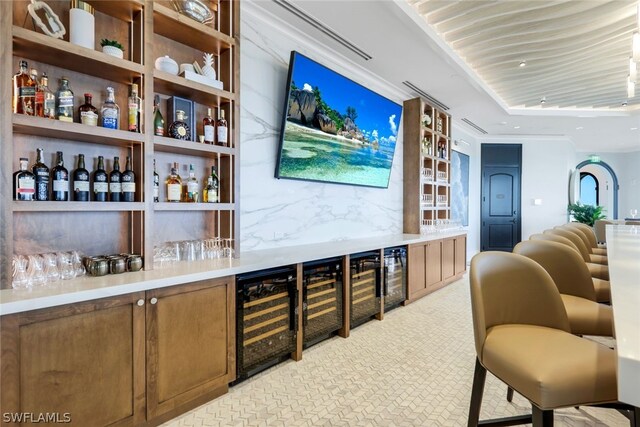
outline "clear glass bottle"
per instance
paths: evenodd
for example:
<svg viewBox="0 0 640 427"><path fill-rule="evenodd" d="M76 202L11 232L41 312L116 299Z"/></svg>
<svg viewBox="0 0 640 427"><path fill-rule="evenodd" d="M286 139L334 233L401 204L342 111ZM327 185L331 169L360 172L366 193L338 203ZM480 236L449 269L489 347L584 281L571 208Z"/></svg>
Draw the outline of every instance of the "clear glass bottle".
<svg viewBox="0 0 640 427"><path fill-rule="evenodd" d="M164 125L165 127L165 122L159 107L159 102L160 100L158 95L155 95L154 100L154 135L159 136L164 136L165 132Z"/></svg>
<svg viewBox="0 0 640 427"><path fill-rule="evenodd" d="M215 144L215 134L214 130L215 128L215 124L214 120L211 116L211 108L207 108L207 115L203 119L204 142L207 144Z"/></svg>
<svg viewBox="0 0 640 427"><path fill-rule="evenodd" d="M34 115L38 117L44 117L44 107L45 95L38 78L38 73L36 69L32 68L30 74L31 79L35 84L34 111Z"/></svg>
<svg viewBox="0 0 640 427"><path fill-rule="evenodd" d="M102 127L112 129L119 129L119 125L120 111L119 107L115 101L115 96L113 87L107 87L107 97L101 109Z"/></svg>
<svg viewBox="0 0 640 427"><path fill-rule="evenodd" d="M97 126L98 117L97 108L92 105L92 93L84 93L85 103L78 108L79 112L80 122L83 124L93 126Z"/></svg>
<svg viewBox="0 0 640 427"><path fill-rule="evenodd" d="M108 199L112 202L120 202L122 193L121 176L120 168L119 163L119 157L115 156L114 161L113 169L109 175L109 192L110 198Z"/></svg>
<svg viewBox="0 0 640 427"><path fill-rule="evenodd" d="M13 78L13 97L12 102L13 112L18 114L35 115L36 82L33 82L28 73L28 65L26 61L22 60L19 64L19 71Z"/></svg>
<svg viewBox="0 0 640 427"><path fill-rule="evenodd" d="M206 197L206 202L211 203L219 203L219 179L216 171L216 167L212 165L211 170L211 175L207 178Z"/></svg>
<svg viewBox="0 0 640 427"><path fill-rule="evenodd" d="M134 83L131 86L131 90L130 95L128 98L128 131L141 133L141 121L142 103L141 99L138 94L138 85Z"/></svg>
<svg viewBox="0 0 640 427"><path fill-rule="evenodd" d="M220 116L216 124L217 126L217 145L228 146L228 124L225 118L225 114L224 110L220 109Z"/></svg>
<svg viewBox="0 0 640 427"><path fill-rule="evenodd" d="M186 122L186 118L185 112L181 110L176 110L176 116L177 120L172 123L169 128L169 136L175 139L184 140L190 140L191 138L190 129Z"/></svg>
<svg viewBox="0 0 640 427"><path fill-rule="evenodd" d="M135 200L136 183L135 180L135 173L132 171L131 160L130 156L127 156L126 159L125 169L121 176L121 188L122 194L121 201L126 202L134 202Z"/></svg>
<svg viewBox="0 0 640 427"><path fill-rule="evenodd" d="M153 201L155 202L159 202L159 175L157 174L156 167L156 162L154 158L153 163Z"/></svg>
<svg viewBox="0 0 640 427"><path fill-rule="evenodd" d="M52 179L53 183L52 188L52 199L55 201L69 201L69 179L68 170L64 167L63 152L59 151L57 153L57 164L51 171Z"/></svg>
<svg viewBox="0 0 640 427"><path fill-rule="evenodd" d="M56 105L56 99L55 95L51 90L48 85L48 79L47 74L43 72L41 78L40 83L38 86L38 91L42 92L43 102L42 107L43 109L41 117L43 117L51 119L55 119Z"/></svg>
<svg viewBox="0 0 640 427"><path fill-rule="evenodd" d="M195 172L194 165L190 163L189 168L189 177L186 183L185 202L194 203L199 202L199 191L200 187L199 182L196 176L195 177Z"/></svg>
<svg viewBox="0 0 640 427"><path fill-rule="evenodd" d="M73 122L74 110L74 95L69 85L69 81L66 77L62 77L60 81L60 85L56 93L56 118L59 120L69 122Z"/></svg>
<svg viewBox="0 0 640 427"><path fill-rule="evenodd" d="M167 202L180 202L182 193L182 179L178 173L179 167L177 162L174 162L172 167L171 172L166 181L167 189Z"/></svg>
<svg viewBox="0 0 640 427"><path fill-rule="evenodd" d="M32 167L32 172L35 177L35 200L40 201L49 201L49 192L50 172L48 167L44 163L44 154L42 148L38 148L36 162Z"/></svg>
<svg viewBox="0 0 640 427"><path fill-rule="evenodd" d="M85 159L84 154L79 154L78 157L77 167L73 173L73 182L74 200L76 201L89 202L90 182L89 173L85 167Z"/></svg>
<svg viewBox="0 0 640 427"><path fill-rule="evenodd" d="M30 201L34 200L35 192L35 175L28 170L28 158L20 158L19 163L20 163L20 167L18 171L14 173L13 179L14 183L14 190L13 194L14 200L23 201Z"/></svg>
<svg viewBox="0 0 640 427"><path fill-rule="evenodd" d="M93 177L93 185L94 201L103 202L108 201L109 186L108 181L108 176L104 167L104 156L98 156L98 163L97 168L94 172Z"/></svg>

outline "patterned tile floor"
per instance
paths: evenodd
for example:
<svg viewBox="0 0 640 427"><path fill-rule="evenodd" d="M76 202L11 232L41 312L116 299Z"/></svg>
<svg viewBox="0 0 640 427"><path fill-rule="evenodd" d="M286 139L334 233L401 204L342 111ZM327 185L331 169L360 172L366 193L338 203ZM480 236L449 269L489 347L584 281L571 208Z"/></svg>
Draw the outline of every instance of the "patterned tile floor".
<svg viewBox="0 0 640 427"><path fill-rule="evenodd" d="M304 351L301 362L287 361L231 388L227 394L165 424L172 427L190 426L466 426L475 355L467 277L410 305L387 313L384 321L372 321L353 330L349 339L335 337ZM506 386L488 374L484 395L481 419L527 413L531 409L525 399L516 394L512 403L506 401ZM576 410L571 408L555 412L556 426L629 426L629 421L614 410L593 408Z"/></svg>

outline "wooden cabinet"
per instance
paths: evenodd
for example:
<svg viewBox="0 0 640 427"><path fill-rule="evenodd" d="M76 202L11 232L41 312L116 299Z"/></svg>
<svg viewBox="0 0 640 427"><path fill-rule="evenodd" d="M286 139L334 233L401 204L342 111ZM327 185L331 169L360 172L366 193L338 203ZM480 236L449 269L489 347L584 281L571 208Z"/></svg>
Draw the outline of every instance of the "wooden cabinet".
<svg viewBox="0 0 640 427"><path fill-rule="evenodd" d="M426 267L426 245L422 244L408 245L407 254L407 271L408 276L407 291L407 299L412 300L425 294L426 284L426 275L425 271Z"/></svg>
<svg viewBox="0 0 640 427"><path fill-rule="evenodd" d="M467 240L466 236L457 236L455 239L455 276L462 275L466 270L466 258Z"/></svg>
<svg viewBox="0 0 640 427"><path fill-rule="evenodd" d="M455 240L452 238L448 239L444 239L442 242L442 276L445 281L449 280L455 276Z"/></svg>
<svg viewBox="0 0 640 427"><path fill-rule="evenodd" d="M144 354L145 350L145 322L144 293L140 292L122 296L6 316L2 317L1 333L2 347L1 369L2 373L2 413L58 413L61 419L67 414L74 426L135 425L144 422L145 392Z"/></svg>
<svg viewBox="0 0 640 427"><path fill-rule="evenodd" d="M442 241L438 240L426 242L426 265L425 269L426 273L426 288L429 293L441 287L442 281Z"/></svg>

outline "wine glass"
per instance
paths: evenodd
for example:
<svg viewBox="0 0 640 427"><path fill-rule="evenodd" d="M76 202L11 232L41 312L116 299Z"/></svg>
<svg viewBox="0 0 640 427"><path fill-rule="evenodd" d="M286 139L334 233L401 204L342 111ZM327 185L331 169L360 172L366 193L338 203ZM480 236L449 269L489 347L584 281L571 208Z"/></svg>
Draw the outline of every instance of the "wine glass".
<svg viewBox="0 0 640 427"><path fill-rule="evenodd" d="M29 287L29 279L27 273L27 269L28 261L26 257L19 255L13 257L12 268L13 268L12 277L12 287L16 289Z"/></svg>
<svg viewBox="0 0 640 427"><path fill-rule="evenodd" d="M636 209L630 209L630 214L632 219L636 219L635 218L638 213L638 210Z"/></svg>

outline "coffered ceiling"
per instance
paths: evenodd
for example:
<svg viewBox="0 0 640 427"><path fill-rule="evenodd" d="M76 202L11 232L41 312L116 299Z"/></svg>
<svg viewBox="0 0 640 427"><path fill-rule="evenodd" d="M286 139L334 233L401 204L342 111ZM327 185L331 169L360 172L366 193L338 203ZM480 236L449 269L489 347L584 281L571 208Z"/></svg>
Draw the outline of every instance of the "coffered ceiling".
<svg viewBox="0 0 640 427"><path fill-rule="evenodd" d="M636 11L638 0L562 0L558 1L536 0L531 1L513 0L492 1L484 0L453 1L449 0L407 0L446 43L509 108L620 109L625 101L631 110L640 107L640 94L627 100L627 79L633 32L637 30Z"/></svg>

